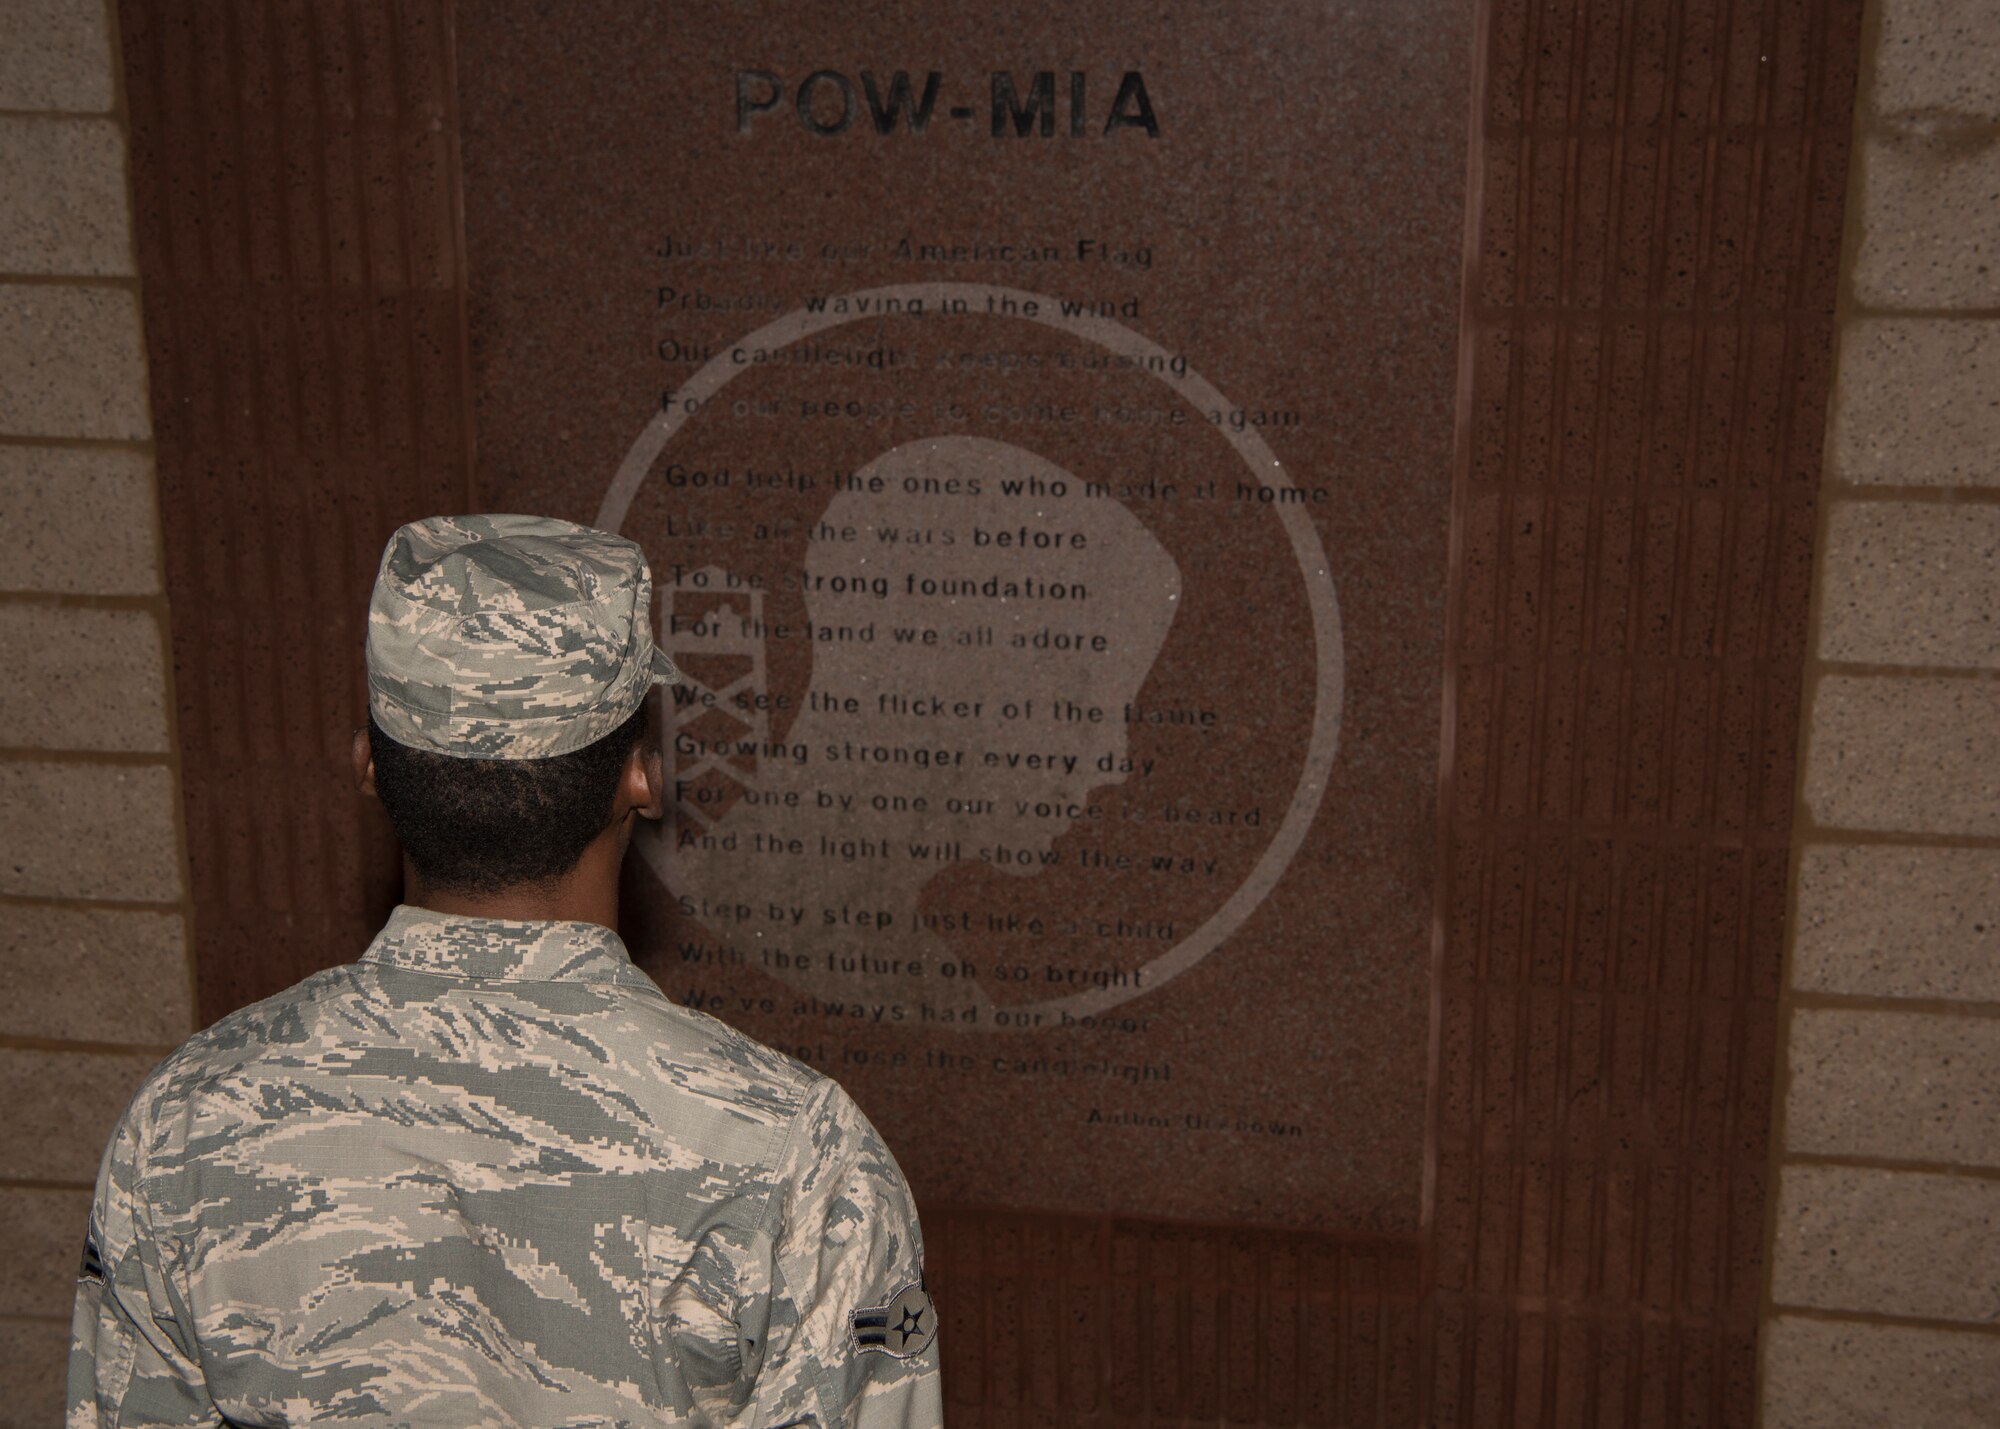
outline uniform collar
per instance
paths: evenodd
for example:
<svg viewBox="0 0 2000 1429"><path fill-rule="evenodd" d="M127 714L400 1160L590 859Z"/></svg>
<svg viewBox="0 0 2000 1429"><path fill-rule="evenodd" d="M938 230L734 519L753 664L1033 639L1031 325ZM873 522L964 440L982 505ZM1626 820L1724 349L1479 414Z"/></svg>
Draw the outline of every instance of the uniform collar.
<svg viewBox="0 0 2000 1429"><path fill-rule="evenodd" d="M448 914L410 905L399 905L363 956L363 960L421 972L468 978L519 981L650 982L634 965L619 935L610 928L589 922L502 920Z"/></svg>

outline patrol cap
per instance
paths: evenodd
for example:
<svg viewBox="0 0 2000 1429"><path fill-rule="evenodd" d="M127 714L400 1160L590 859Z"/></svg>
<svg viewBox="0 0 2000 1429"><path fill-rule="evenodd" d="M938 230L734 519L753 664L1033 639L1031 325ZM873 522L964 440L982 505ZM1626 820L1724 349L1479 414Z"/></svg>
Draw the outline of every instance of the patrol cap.
<svg viewBox="0 0 2000 1429"><path fill-rule="evenodd" d="M453 756L484 759L537 759L572 752L609 734L633 714L654 684L679 682L679 673L651 638L651 575L641 548L620 536L551 518L521 515L436 516L400 527L384 550L371 600L366 653L371 712L380 729L399 744Z"/></svg>

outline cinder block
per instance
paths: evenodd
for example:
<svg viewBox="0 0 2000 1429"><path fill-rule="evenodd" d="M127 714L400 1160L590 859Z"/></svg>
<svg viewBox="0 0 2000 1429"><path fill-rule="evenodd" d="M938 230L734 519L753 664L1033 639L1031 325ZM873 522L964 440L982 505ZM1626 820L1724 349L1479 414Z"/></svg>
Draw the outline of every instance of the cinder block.
<svg viewBox="0 0 2000 1429"><path fill-rule="evenodd" d="M1819 656L1827 661L1990 668L2000 666L2000 506L1966 503L1840 502L1830 509L1821 596Z"/></svg>
<svg viewBox="0 0 2000 1429"><path fill-rule="evenodd" d="M136 293L126 288L43 284L0 284L0 431L22 436L142 439L150 434L145 362Z"/></svg>
<svg viewBox="0 0 2000 1429"><path fill-rule="evenodd" d="M0 892L12 895L173 902L182 895L174 802L177 797L171 772L164 766L72 762L0 761Z"/></svg>
<svg viewBox="0 0 2000 1429"><path fill-rule="evenodd" d="M1763 1429L1881 1429L1885 1426L1923 1426L1927 1429L1989 1429L2000 1422L2000 1337L1936 1329L1779 1316L1764 1326Z"/></svg>
<svg viewBox="0 0 2000 1429"><path fill-rule="evenodd" d="M1890 120L1929 121L1943 114L1969 120L2000 121L2000 26L1995 26L1992 0L1881 0L1879 37L1873 54L1873 104L1877 115Z"/></svg>
<svg viewBox="0 0 2000 1429"><path fill-rule="evenodd" d="M66 908L16 903L0 921L0 1032L58 1040L171 1047L194 1030L183 919L179 914L128 910Z"/></svg>
<svg viewBox="0 0 2000 1429"><path fill-rule="evenodd" d="M114 102L113 63L104 0L0 0L0 34L7 38L0 46L0 109L91 111L108 111Z"/></svg>
<svg viewBox="0 0 2000 1429"><path fill-rule="evenodd" d="M1783 1169L1773 1263L1773 1294L1776 1305L1985 1324L2000 1320L2000 1260L1991 1253L2000 1225L2000 1181L1866 1168L1793 1165Z"/></svg>
<svg viewBox="0 0 2000 1429"><path fill-rule="evenodd" d="M7 1253L0 1257L0 1316L62 1316L70 1313L92 1197L89 1191L0 1187L0 1224L6 1227Z"/></svg>
<svg viewBox="0 0 2000 1429"><path fill-rule="evenodd" d="M1967 678L1829 676L1819 681L1813 695L1804 797L1815 822L1828 828L1990 836L2000 834L2000 682Z"/></svg>
<svg viewBox="0 0 2000 1429"><path fill-rule="evenodd" d="M151 611L90 609L22 601L0 602L0 665L11 672L0 684L0 745L35 749L159 753L168 749L163 642L157 619Z"/></svg>
<svg viewBox="0 0 2000 1429"><path fill-rule="evenodd" d="M0 117L0 188L10 199L0 210L0 272L100 276L130 275L134 269L126 188L124 138L111 120Z"/></svg>
<svg viewBox="0 0 2000 1429"><path fill-rule="evenodd" d="M155 594L161 589L157 550L157 505L152 458L143 452L114 448L66 448L0 444L0 513L4 513L9 538L0 544L0 591L73 594Z"/></svg>
<svg viewBox="0 0 2000 1429"><path fill-rule="evenodd" d="M1786 1106L1786 1152L2000 1167L2000 1020L1986 1017L1865 1010L1800 1008L1793 1017L1787 1055L1792 1075Z"/></svg>
<svg viewBox="0 0 2000 1429"><path fill-rule="evenodd" d="M1858 154L1861 239L1851 275L1855 294L1863 304L1881 308L1974 309L2000 305L2000 145L1985 135L1966 139L1953 130L1922 130L1875 137Z"/></svg>
<svg viewBox="0 0 2000 1429"><path fill-rule="evenodd" d="M2000 1002L2000 850L1876 845L1808 847L1801 860L1790 983L1799 991L1897 998L1929 998Z"/></svg>
<svg viewBox="0 0 2000 1429"><path fill-rule="evenodd" d="M94 1185L102 1154L123 1110L158 1059L143 1055L48 1051L0 1047L0 1095L9 1113L0 1123L0 1156L12 1178Z"/></svg>
<svg viewBox="0 0 2000 1429"><path fill-rule="evenodd" d="M2000 322L1971 319L1878 318L1853 321L1842 328L1828 450L1829 472L1839 480L1861 485L1988 486L2000 484L2000 403L1992 395L2000 389Z"/></svg>
<svg viewBox="0 0 2000 1429"><path fill-rule="evenodd" d="M5 1395L0 1397L0 1424L9 1429L39 1429L63 1423L69 1330L67 1321L0 1321L0 1384L5 1386Z"/></svg>

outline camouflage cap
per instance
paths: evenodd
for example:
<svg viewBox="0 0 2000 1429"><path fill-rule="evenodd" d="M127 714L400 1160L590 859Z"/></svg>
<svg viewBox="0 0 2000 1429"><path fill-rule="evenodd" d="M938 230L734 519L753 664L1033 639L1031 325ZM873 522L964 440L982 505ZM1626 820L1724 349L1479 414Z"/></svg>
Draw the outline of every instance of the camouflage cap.
<svg viewBox="0 0 2000 1429"><path fill-rule="evenodd" d="M433 517L400 527L384 550L371 601L367 645L371 714L384 733L405 746L461 757L529 760L568 753L606 736L634 713L654 683L677 683L680 675L651 638L651 575L641 548L626 538L551 518L515 514Z"/></svg>

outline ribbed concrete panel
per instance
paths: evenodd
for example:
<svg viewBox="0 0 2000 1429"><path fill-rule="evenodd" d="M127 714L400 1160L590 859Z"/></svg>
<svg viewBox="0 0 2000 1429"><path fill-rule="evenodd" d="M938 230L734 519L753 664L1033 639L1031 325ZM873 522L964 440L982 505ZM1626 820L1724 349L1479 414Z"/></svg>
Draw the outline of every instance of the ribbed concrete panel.
<svg viewBox="0 0 2000 1429"><path fill-rule="evenodd" d="M447 5L366 0L312 5L136 0L119 7L131 114L135 209L152 375L191 871L203 1017L212 1018L358 951L395 894L392 845L353 791L345 748L364 715L360 658L366 595L385 534L402 520L469 505L461 278L451 206Z"/></svg>
<svg viewBox="0 0 2000 1429"><path fill-rule="evenodd" d="M1638 0L1631 4L1500 1L1486 8L1475 160L1481 211L1471 255L1448 710L1434 1259L1426 1425L1749 1424L1801 666L1861 7L1857 0Z"/></svg>

